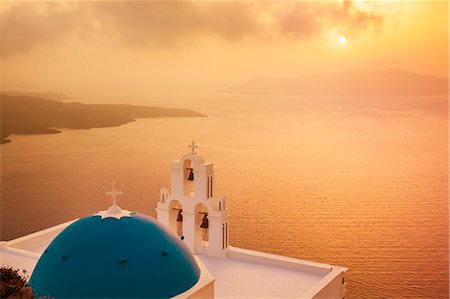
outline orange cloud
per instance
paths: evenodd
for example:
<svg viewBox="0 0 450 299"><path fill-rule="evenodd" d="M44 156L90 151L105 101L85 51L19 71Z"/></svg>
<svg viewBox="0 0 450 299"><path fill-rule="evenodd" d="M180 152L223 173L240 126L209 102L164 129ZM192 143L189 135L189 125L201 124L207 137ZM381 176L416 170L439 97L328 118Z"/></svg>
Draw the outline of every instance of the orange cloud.
<svg viewBox="0 0 450 299"><path fill-rule="evenodd" d="M127 46L158 47L175 44L181 41L194 40L200 37L211 36L231 42L243 40L258 40L276 42L286 42L317 38L329 29L337 29L356 35L361 32L381 27L384 19L383 15L361 10L350 1L341 2L238 2L160 2L26 2L9 4L8 8L0 12L0 23L2 35L1 56L7 56L15 53L29 51L38 45L59 43L70 35L78 38L93 37L100 34Z"/></svg>

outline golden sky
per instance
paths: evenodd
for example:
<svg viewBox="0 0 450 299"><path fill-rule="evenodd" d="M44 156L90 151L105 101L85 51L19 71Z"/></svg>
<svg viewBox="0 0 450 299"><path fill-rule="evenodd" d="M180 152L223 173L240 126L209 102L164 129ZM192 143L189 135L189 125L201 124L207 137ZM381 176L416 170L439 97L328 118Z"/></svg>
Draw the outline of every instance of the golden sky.
<svg viewBox="0 0 450 299"><path fill-rule="evenodd" d="M208 92L222 89L258 76L282 77L331 72L352 69L372 69L395 68L443 77L448 76L448 5L446 1L387 2L346 1L318 2L284 1L134 2L14 2L1 2L0 12L2 84L1 89L6 90L62 92L72 96L100 101L104 98L171 93ZM346 43L338 43L341 36L346 38Z"/></svg>

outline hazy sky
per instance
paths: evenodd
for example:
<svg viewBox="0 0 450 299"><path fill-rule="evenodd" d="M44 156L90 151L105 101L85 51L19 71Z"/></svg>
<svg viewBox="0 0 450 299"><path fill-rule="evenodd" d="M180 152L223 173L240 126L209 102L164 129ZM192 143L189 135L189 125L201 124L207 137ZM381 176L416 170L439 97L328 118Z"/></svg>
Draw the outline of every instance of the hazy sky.
<svg viewBox="0 0 450 299"><path fill-rule="evenodd" d="M363 1L343 2L254 1L247 2L42 2L1 2L0 11L2 90L61 92L79 98L102 101L108 97L115 98L165 93L208 92L224 88L257 76L281 77L353 69L397 68L439 76L448 76L448 2L367 2ZM347 42L339 44L339 36L346 36Z"/></svg>

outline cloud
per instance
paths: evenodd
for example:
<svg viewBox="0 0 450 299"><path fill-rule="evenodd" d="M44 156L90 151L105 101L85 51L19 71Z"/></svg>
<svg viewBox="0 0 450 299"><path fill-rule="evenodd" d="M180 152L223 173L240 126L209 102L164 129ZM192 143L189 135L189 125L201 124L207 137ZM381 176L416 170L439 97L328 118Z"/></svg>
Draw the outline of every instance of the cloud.
<svg viewBox="0 0 450 299"><path fill-rule="evenodd" d="M61 43L69 37L96 39L100 36L119 43L124 46L155 47L173 46L183 42L193 42L203 37L213 37L230 42L247 41L289 42L317 38L328 30L337 29L355 36L363 32L378 30L383 26L383 15L358 9L352 2L283 2L221 1L215 2L195 1L191 2L183 1L167 1L156 2L25 2L9 4L7 8L0 11L1 48L1 56L5 57L17 53L30 51L41 45L51 45Z"/></svg>
<svg viewBox="0 0 450 299"><path fill-rule="evenodd" d="M23 2L19 3L3 3L7 8L0 11L0 50L1 56L6 56L21 52L27 52L42 44L52 44L60 42L78 26L76 26L80 19L74 10L74 6L67 4L58 4L47 2L43 3Z"/></svg>
<svg viewBox="0 0 450 299"><path fill-rule="evenodd" d="M117 32L120 37L124 38L127 42L140 44L169 43L201 35L215 36L229 41L252 40L291 41L315 38L328 29L335 28L348 32L353 35L380 27L383 22L383 16L372 12L368 12L357 9L351 1L339 2L254 2L229 2L225 1L215 2L203 2L106 2L96 4L97 15L104 24L110 24Z"/></svg>
<svg viewBox="0 0 450 299"><path fill-rule="evenodd" d="M163 45L176 42L188 38L194 38L204 35L213 35L226 40L239 40L249 36L258 34L258 24L255 20L257 14L249 3L241 2L139 2L103 2L95 5L96 16L105 25L116 31L118 37L132 44L158 44Z"/></svg>

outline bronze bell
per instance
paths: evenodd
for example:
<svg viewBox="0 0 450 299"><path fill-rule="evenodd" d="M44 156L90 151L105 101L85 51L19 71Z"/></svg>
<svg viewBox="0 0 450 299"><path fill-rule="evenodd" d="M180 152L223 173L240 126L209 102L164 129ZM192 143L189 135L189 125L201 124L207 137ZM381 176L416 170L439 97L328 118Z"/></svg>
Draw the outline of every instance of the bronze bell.
<svg viewBox="0 0 450 299"><path fill-rule="evenodd" d="M190 172L187 179L189 181L193 181L194 179L194 177L193 168L187 168L191 171Z"/></svg>
<svg viewBox="0 0 450 299"><path fill-rule="evenodd" d="M182 210L183 209L179 209L178 214L176 221L178 222L182 222L183 221Z"/></svg>
<svg viewBox="0 0 450 299"><path fill-rule="evenodd" d="M207 217L207 213L204 213L204 218L203 216L202 222L200 226L200 227L204 229L208 229L209 227L209 221Z"/></svg>

